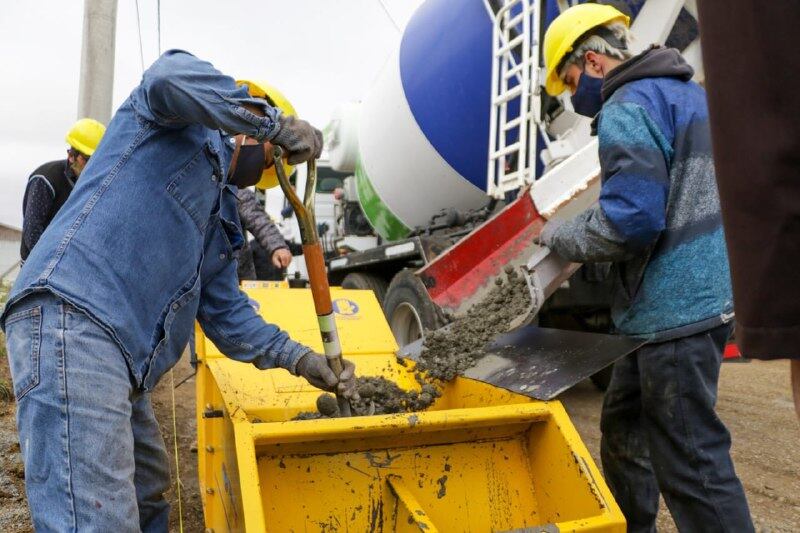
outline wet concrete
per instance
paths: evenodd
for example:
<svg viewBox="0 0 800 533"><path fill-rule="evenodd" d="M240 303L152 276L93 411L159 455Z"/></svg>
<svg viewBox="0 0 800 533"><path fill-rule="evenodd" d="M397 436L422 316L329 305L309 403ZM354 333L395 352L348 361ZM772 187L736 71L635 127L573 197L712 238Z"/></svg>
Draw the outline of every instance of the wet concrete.
<svg viewBox="0 0 800 533"><path fill-rule="evenodd" d="M506 278L498 277L495 281L495 286L482 301L470 308L467 313L450 324L446 332L441 330L427 333L418 365L419 369L425 372L427 379L449 381L462 374L475 364L476 360L484 355L483 347L497 335L508 331L510 323L515 319L524 315L530 304L530 297L524 277L512 267L508 266L505 270Z"/></svg>
<svg viewBox="0 0 800 533"><path fill-rule="evenodd" d="M400 388L393 382L381 377L363 377L358 379L359 384L358 389L362 400L353 403L353 408L358 415L373 414L385 414L420 411L428 408L441 393L434 385L427 383L421 383L422 387L421 391L407 391Z"/></svg>
<svg viewBox="0 0 800 533"><path fill-rule="evenodd" d="M467 313L450 324L447 331L426 332L426 338L415 376L422 387L420 391L404 391L393 382L381 377L357 377L360 400L352 403L353 413L358 416L420 411L426 409L441 395L440 386L443 381L450 381L470 368L484 355L483 347L497 335L508 331L511 322L525 313L530 305L530 298L524 277L511 266L505 268L505 279L498 277L494 286L483 300L469 309ZM334 417L339 415L334 396L324 394L317 399L317 412L305 412L297 416L294 420L303 420Z"/></svg>
<svg viewBox="0 0 800 533"><path fill-rule="evenodd" d="M381 377L357 377L360 400L351 402L352 411L355 416L361 416L399 413L421 411L429 407L441 394L438 388L432 384L421 382L421 391L407 391L400 388L396 383ZM319 396L316 402L317 412L302 412L292 420L306 420L324 418L334 418L340 416L334 395L326 393Z"/></svg>
<svg viewBox="0 0 800 533"><path fill-rule="evenodd" d="M317 398L316 405L317 409L320 414L330 417L338 416L339 411L336 398L332 395L328 394L322 394Z"/></svg>

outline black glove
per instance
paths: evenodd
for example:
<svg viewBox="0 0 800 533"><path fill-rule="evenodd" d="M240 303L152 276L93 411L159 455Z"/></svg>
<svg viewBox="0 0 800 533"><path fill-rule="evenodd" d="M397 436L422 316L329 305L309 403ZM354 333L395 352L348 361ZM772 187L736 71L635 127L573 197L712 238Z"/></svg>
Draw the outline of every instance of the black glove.
<svg viewBox="0 0 800 533"><path fill-rule="evenodd" d="M279 145L288 152L288 164L296 164L319 158L323 148L323 139L322 132L312 126L308 122L289 115L280 115L278 132L271 140L272 144Z"/></svg>
<svg viewBox="0 0 800 533"><path fill-rule="evenodd" d="M313 352L309 352L300 358L295 367L295 374L304 378L312 385L323 390L336 393L348 399L355 400L361 399L357 392L355 374L354 376L355 366L352 362L343 359L344 368L339 377L329 368L326 357Z"/></svg>
<svg viewBox="0 0 800 533"><path fill-rule="evenodd" d="M543 246L551 247L553 237L556 231L564 222L560 220L549 220L544 226L538 236L534 237L533 241L535 244Z"/></svg>

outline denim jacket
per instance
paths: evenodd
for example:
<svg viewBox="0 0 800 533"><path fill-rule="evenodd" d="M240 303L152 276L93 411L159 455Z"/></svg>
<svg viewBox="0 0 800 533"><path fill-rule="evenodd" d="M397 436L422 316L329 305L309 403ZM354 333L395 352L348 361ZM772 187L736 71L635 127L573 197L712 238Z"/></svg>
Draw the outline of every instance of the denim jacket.
<svg viewBox="0 0 800 533"><path fill-rule="evenodd" d="M176 363L189 339L196 317L207 336L230 358L251 363L261 369L281 367L294 371L297 360L310 349L291 340L286 333L262 320L239 289L237 274L237 255L244 242L237 212L236 188L225 181L234 143L229 134L243 133L263 141L277 134L278 111L255 98L209 64L184 51L172 50L163 54L144 74L141 83L117 111L66 204L60 210L30 254L12 290L0 324L16 302L32 292L49 290L88 314L112 336L123 350L136 383L145 390L152 389L162 374ZM265 110L262 118L244 108L245 103Z"/></svg>

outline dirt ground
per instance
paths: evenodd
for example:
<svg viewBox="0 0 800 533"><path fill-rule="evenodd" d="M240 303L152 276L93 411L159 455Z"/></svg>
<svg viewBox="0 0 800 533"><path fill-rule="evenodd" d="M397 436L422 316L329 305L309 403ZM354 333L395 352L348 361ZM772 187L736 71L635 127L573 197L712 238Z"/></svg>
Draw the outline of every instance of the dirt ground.
<svg viewBox="0 0 800 533"><path fill-rule="evenodd" d="M732 434L732 454L737 472L744 485L757 531L768 533L800 532L800 424L795 416L789 383L789 365L787 361L765 362L752 361L748 363L723 363L719 387L718 412ZM585 382L566 392L561 399L594 459L599 466L599 418L602 396L590 383ZM659 531L677 531L662 501L658 524Z"/></svg>
<svg viewBox="0 0 800 533"><path fill-rule="evenodd" d="M17 440L14 417L14 403L0 400L0 533L29 533L33 531L30 521L24 493L24 470ZM193 376L175 389L179 475L181 483L181 506L184 532L191 533L203 531L202 505L199 494L197 478L197 457L195 447L195 384ZM152 399L170 459L173 486L166 496L172 505L170 520L170 532L180 531L178 508L171 389L171 381L169 372L161 381L154 392ZM184 357L174 369L174 379L175 385L194 373L188 362L188 357ZM10 383L7 358L3 355L0 359L0 383Z"/></svg>
<svg viewBox="0 0 800 533"><path fill-rule="evenodd" d="M720 384L719 413L733 434L733 454L737 470L745 486L757 530L764 533L793 532L800 530L800 425L794 416L788 380L788 364L784 362L725 363ZM32 531L27 514L22 480L23 472L14 426L13 403L0 402L0 531L12 533ZM190 379L175 390L182 503L183 528L188 532L203 532L202 513L197 485L196 454L193 450L195 438L194 401L194 380ZM602 396L589 382L583 383L564 394L561 398L591 453L599 463L599 415ZM173 481L175 478L170 377L168 373L154 392L153 400L171 458ZM174 486L167 496L173 504L171 531L178 531L178 519L176 491ZM175 384L190 375L192 371L185 359L174 369ZM659 521L659 531L676 531L667 511L662 509ZM0 360L0 380L8 380L7 360L3 356Z"/></svg>
<svg viewBox="0 0 800 533"><path fill-rule="evenodd" d="M178 387L174 389L177 432L179 477L181 485L181 516L183 524L183 532L204 532L202 505L198 485L196 441L195 394L195 381L193 377L193 370L188 362L188 356L184 356L173 370L174 382ZM172 506L170 521L170 532L180 532L180 520L178 510L175 459L175 442L173 428L172 403L172 381L169 372L160 382L153 393L153 404L168 451L173 479L172 490L166 495Z"/></svg>

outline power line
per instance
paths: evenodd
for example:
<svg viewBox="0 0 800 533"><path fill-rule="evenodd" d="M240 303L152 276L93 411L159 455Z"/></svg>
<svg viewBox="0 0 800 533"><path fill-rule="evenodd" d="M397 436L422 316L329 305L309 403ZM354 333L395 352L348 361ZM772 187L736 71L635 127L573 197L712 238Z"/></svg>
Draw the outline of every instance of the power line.
<svg viewBox="0 0 800 533"><path fill-rule="evenodd" d="M161 0L157 0L157 21L158 43L158 52L159 58L161 55Z"/></svg>
<svg viewBox="0 0 800 533"><path fill-rule="evenodd" d="M398 32L398 33L402 33L402 31L388 10L383 0L378 0L378 2L383 9L387 17Z"/></svg>
<svg viewBox="0 0 800 533"><path fill-rule="evenodd" d="M135 2L137 21L138 38L139 44L140 56L140 60L142 71L144 71L143 45L141 27L139 0L136 0Z"/></svg>

